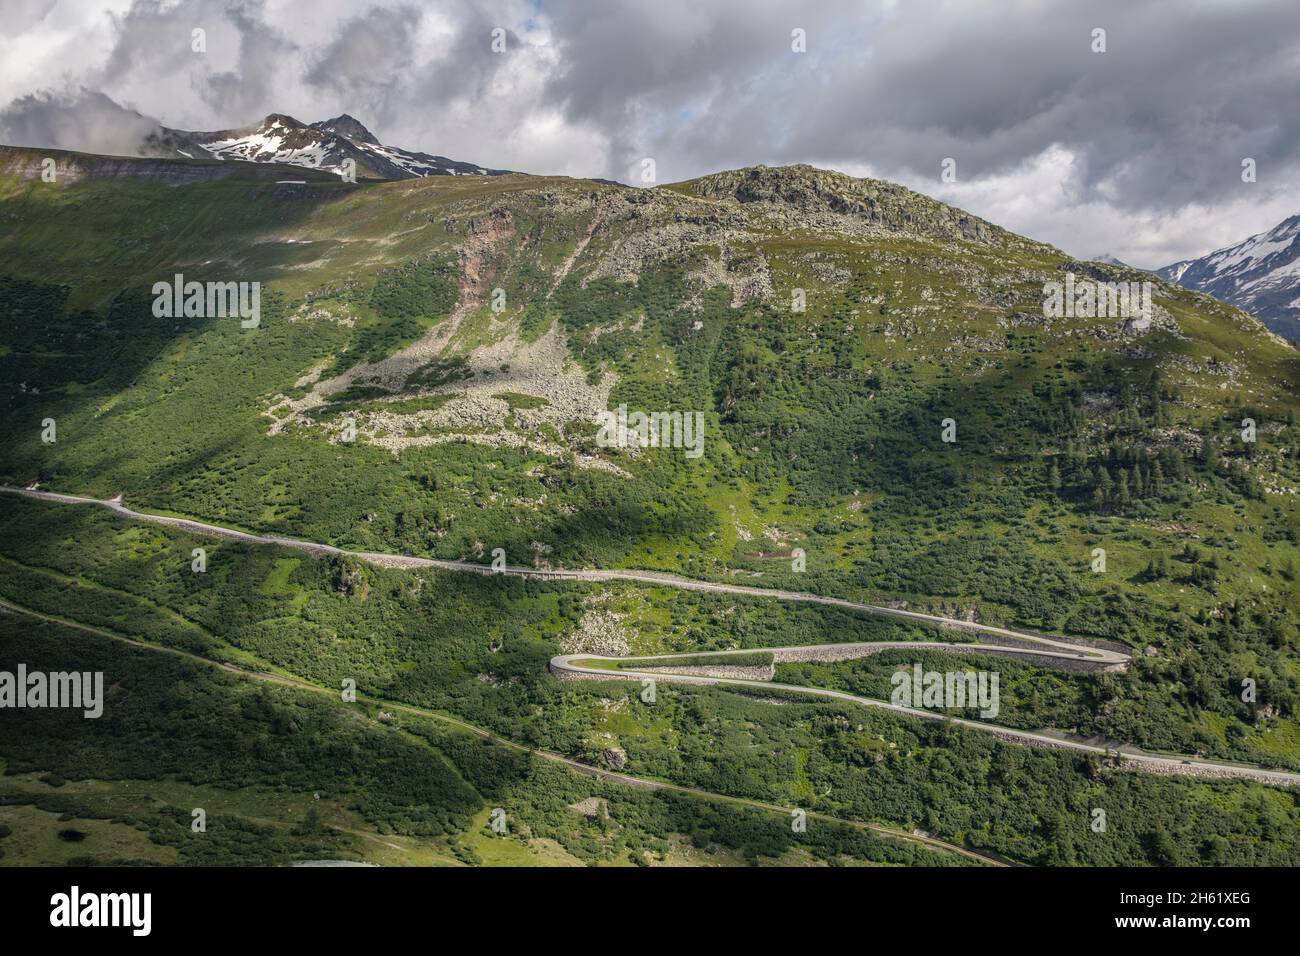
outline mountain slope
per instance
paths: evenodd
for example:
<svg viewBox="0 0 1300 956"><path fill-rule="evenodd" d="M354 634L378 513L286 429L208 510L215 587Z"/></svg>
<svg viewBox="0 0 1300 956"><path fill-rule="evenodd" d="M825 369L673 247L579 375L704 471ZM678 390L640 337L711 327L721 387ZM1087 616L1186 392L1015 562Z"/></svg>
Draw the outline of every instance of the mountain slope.
<svg viewBox="0 0 1300 956"><path fill-rule="evenodd" d="M46 184L26 165L0 175L0 307L7 318L0 357L1 482L125 500L135 507L372 551L488 562L499 547L512 565L641 569L834 596L1103 641L1131 648L1134 664L1122 674L1074 674L1000 662L1007 724L1289 768L1300 766L1300 636L1293 611L1300 602L1300 470L1296 456L1299 354L1240 309L1155 278L1151 322L1045 315L1044 284L1075 276L1130 282L1133 272L1065 254L896 185L803 167L741 169L646 191L553 176L445 176L395 182L208 181L168 188L126 177ZM915 636L902 624L861 621L834 609L774 609L722 595L674 595L649 585L601 587L447 575L427 581L316 562L258 574L214 546L206 576L189 574L190 547L112 525L91 536L18 510L0 544L0 594L28 587L33 568L62 568L68 581L103 580L103 588L46 587L117 622L138 554L158 569L148 597L201 618L272 665L328 686L360 673L388 698L447 709L582 760L784 804L898 788L911 805L964 803L944 761L1018 775L1066 821L1079 816L1055 796L1120 776L1055 754L993 753L944 729L912 741L884 716L782 706L705 690L661 695L662 710L619 703L627 689L556 687L544 670L554 653L656 654ZM154 317L151 287L178 272L196 280L261 282L262 321L253 330L227 318ZM599 413L620 408L702 421L702 446L601 442ZM889 670L919 658L900 652L788 682L888 689ZM1045 818L1038 806L1004 841L967 815L988 845L1010 849ZM971 654L924 658L936 670L989 666ZM802 747L817 755L804 770L780 761ZM460 602L478 614L428 614ZM1246 677L1261 690L1255 702L1241 698ZM44 420L57 422L57 441L42 441Z"/></svg>
<svg viewBox="0 0 1300 956"><path fill-rule="evenodd" d="M1300 214L1283 221L1272 229L1199 258L1174 263L1157 270L1162 277L1236 305L1255 315L1273 330L1295 341L1300 341Z"/></svg>

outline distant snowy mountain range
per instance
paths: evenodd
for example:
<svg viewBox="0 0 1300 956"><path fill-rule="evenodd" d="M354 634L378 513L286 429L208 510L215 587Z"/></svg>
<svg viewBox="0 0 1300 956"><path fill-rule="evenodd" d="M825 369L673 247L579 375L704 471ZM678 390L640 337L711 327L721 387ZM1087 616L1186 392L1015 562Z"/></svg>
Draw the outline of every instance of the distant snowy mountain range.
<svg viewBox="0 0 1300 956"><path fill-rule="evenodd" d="M270 114L259 123L242 128L217 131L186 131L160 127L145 140L140 152L150 156L280 163L342 173L348 159L354 160L357 178L403 179L445 175L474 176L500 175L508 171L487 168L438 156L384 145L359 121L347 114L311 124L305 124L285 114Z"/></svg>
<svg viewBox="0 0 1300 956"><path fill-rule="evenodd" d="M1209 294L1252 313L1273 331L1300 342L1300 214L1287 219L1270 230L1199 258L1180 261L1156 270L1160 277Z"/></svg>

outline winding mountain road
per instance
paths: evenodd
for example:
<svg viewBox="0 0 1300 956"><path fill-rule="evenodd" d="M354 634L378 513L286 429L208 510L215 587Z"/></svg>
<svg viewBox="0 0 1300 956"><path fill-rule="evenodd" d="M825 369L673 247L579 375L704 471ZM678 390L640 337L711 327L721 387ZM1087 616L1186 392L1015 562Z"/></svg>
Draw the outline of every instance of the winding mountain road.
<svg viewBox="0 0 1300 956"><path fill-rule="evenodd" d="M942 627L1028 643L1048 654L1101 665L1126 666L1131 658L1127 653L1083 644L1036 633L902 609L801 592L704 581L663 572L616 569L612 570L582 569L550 570L507 565L501 571L481 563L374 552L348 550L331 545L276 535L256 534L193 519L135 511L123 504L121 496L110 499L99 499L24 488L0 486L0 491L50 502L101 506L127 519L171 526L201 534L254 544L282 546L317 554L348 556L386 567L429 568L491 575L498 574L534 578L596 582L625 581L696 591L830 606L868 614L899 618Z"/></svg>
<svg viewBox="0 0 1300 956"><path fill-rule="evenodd" d="M479 726L434 710L400 702L358 694L358 700L378 705L384 710L401 712L447 724L517 752L531 755L563 766L590 777L642 790L687 794L710 801L772 812L787 818L792 808L761 801L604 769L551 751L522 744ZM335 690L283 675L218 661L182 650L136 640L105 629L44 613L0 598L0 613L12 613L69 627L148 652L169 655L214 668L251 680L271 683L337 699ZM807 818L871 832L890 838L923 845L997 867L1018 864L919 832L879 823L838 817L814 811L807 811ZM380 839L375 834L331 825L334 829L372 839Z"/></svg>
<svg viewBox="0 0 1300 956"><path fill-rule="evenodd" d="M659 572L628 570L553 570L508 566L499 570L477 563L342 549L335 546L276 535L255 534L192 519L136 511L123 504L121 496L106 500L24 488L0 486L0 491L49 502L100 506L123 518L171 526L210 536L254 544L293 548L314 554L350 556L379 566L403 568L434 568L451 571L592 582L627 581L689 590L831 606L869 614L892 617L1019 642L1015 644L982 644L951 642L888 642L863 645L875 651L887 647L926 648L1062 659L1106 669L1124 669L1132 658L1128 653L1031 632L802 592L715 583ZM904 706L834 690L731 677L668 673L661 670L614 670L583 666L580 661L621 660L588 654L557 655L550 662L550 670L561 678L626 680L764 688L833 699L930 720L944 721L1022 744L1096 754L1116 760L1126 767L1160 773L1249 779L1274 785L1300 786L1300 773L1205 760L1200 758L1154 754L1126 745L1118 748L1043 731L1027 731L976 720L949 717L939 712ZM631 658L636 661L728 654L751 654L762 651L826 649L826 644L796 648L757 648Z"/></svg>
<svg viewBox="0 0 1300 956"><path fill-rule="evenodd" d="M829 689L779 683L770 680L674 673L661 670L610 669L584 666L587 661L676 661L694 656L747 655L765 651L812 651L825 649L826 645L691 653L627 658L606 657L590 654L557 655L550 662L551 671L562 678L598 680L624 680L735 686L775 690L831 699L877 708L928 720L941 721L994 735L1002 739L1031 746L1055 748L1099 755L1113 759L1130 768L1160 773L1216 777L1234 777L1283 786L1300 786L1300 774L1189 757L1154 754L1126 745L1116 748L1043 731L1027 731L988 722L948 716L942 712L899 705L890 702ZM966 652L1028 653L1043 657L1044 652L1003 646L936 642L889 642L883 645L871 644L871 648L938 648ZM1053 656L1070 657L1067 653Z"/></svg>

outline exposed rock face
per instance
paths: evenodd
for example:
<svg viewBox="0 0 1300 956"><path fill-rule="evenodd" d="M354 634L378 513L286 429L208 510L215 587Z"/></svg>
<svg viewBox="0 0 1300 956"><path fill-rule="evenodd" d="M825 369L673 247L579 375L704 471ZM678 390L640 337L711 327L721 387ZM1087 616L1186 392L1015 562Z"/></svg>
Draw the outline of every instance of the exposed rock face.
<svg viewBox="0 0 1300 956"><path fill-rule="evenodd" d="M569 809L576 811L586 817L594 819L599 818L608 818L608 802L603 798L593 796L569 805Z"/></svg>
<svg viewBox="0 0 1300 956"><path fill-rule="evenodd" d="M626 753L621 747L615 746L610 746L601 751L601 759L604 764L611 769L616 770L621 770L626 766L628 758Z"/></svg>
<svg viewBox="0 0 1300 956"><path fill-rule="evenodd" d="M378 145L379 141L361 122L346 113L332 119L311 123L312 128L335 133L356 142Z"/></svg>
<svg viewBox="0 0 1300 956"><path fill-rule="evenodd" d="M581 653L602 656L625 656L630 653L622 616L612 611L592 610L585 613L576 629L562 638L561 643L564 653Z"/></svg>

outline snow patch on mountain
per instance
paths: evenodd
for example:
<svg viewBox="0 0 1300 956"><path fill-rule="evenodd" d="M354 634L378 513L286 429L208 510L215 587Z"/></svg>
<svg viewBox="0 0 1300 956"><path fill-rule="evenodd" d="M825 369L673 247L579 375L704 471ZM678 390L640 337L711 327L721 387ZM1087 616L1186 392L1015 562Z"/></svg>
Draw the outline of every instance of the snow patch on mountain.
<svg viewBox="0 0 1300 956"><path fill-rule="evenodd" d="M1300 214L1286 220L1269 230L1199 258L1174 263L1156 271L1160 276L1189 288L1205 292L1254 314L1272 330L1295 340L1300 340Z"/></svg>

